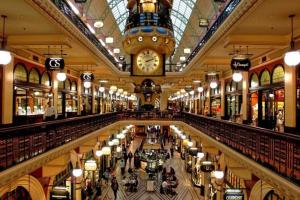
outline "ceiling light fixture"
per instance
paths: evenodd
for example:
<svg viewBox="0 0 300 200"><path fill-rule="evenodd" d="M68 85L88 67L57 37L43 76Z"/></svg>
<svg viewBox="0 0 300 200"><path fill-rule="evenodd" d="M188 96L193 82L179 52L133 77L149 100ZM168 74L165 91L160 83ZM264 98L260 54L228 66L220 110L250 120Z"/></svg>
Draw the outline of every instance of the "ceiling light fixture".
<svg viewBox="0 0 300 200"><path fill-rule="evenodd" d="M0 65L6 65L10 63L12 59L11 54L9 51L5 50L5 45L6 41L5 36L5 23L7 16L3 15L1 15L1 16L3 20L2 41L0 51Z"/></svg>
<svg viewBox="0 0 300 200"><path fill-rule="evenodd" d="M293 20L295 16L296 15L290 15L289 17L291 20L291 34L290 49L289 51L285 53L284 58L284 62L289 66L297 66L300 62L300 52L296 50L295 49L295 45L293 31Z"/></svg>
<svg viewBox="0 0 300 200"><path fill-rule="evenodd" d="M104 24L102 20L99 20L94 22L94 27L97 28L101 28L105 25Z"/></svg>
<svg viewBox="0 0 300 200"><path fill-rule="evenodd" d="M198 92L200 93L204 91L204 88L201 86L197 88Z"/></svg>
<svg viewBox="0 0 300 200"><path fill-rule="evenodd" d="M180 59L180 61L184 62L186 59L184 56L181 56Z"/></svg>
<svg viewBox="0 0 300 200"><path fill-rule="evenodd" d="M185 54L190 54L191 53L191 49L189 48L185 48L184 51Z"/></svg>
<svg viewBox="0 0 300 200"><path fill-rule="evenodd" d="M240 82L243 78L242 73L239 71L234 71L233 75L232 76L233 81L238 82Z"/></svg>
<svg viewBox="0 0 300 200"><path fill-rule="evenodd" d="M218 85L216 81L214 80L215 81L211 81L210 86L212 89L218 88L217 87Z"/></svg>
<svg viewBox="0 0 300 200"><path fill-rule="evenodd" d="M57 80L62 82L66 80L66 73L64 71L60 71L56 73L58 74L56 76Z"/></svg>
<svg viewBox="0 0 300 200"><path fill-rule="evenodd" d="M114 48L113 51L114 54L119 54L120 53L120 49L118 48Z"/></svg>
<svg viewBox="0 0 300 200"><path fill-rule="evenodd" d="M88 88L87 89L91 87L91 82L89 81L85 81L83 85L84 85L84 88Z"/></svg>
<svg viewBox="0 0 300 200"><path fill-rule="evenodd" d="M100 88L99 86L99 92L103 93L105 91L105 87L101 86Z"/></svg>
<svg viewBox="0 0 300 200"><path fill-rule="evenodd" d="M114 41L113 37L107 37L106 36L105 41L107 44L112 44Z"/></svg>

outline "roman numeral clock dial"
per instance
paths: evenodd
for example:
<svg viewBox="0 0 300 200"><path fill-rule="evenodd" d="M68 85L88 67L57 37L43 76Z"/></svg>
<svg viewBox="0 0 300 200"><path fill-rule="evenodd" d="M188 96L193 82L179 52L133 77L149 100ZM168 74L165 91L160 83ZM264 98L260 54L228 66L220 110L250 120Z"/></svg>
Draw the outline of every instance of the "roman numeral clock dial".
<svg viewBox="0 0 300 200"><path fill-rule="evenodd" d="M137 55L136 59L137 67L143 72L148 74L154 72L159 66L160 62L160 58L158 54L154 51L150 49L147 49L142 51Z"/></svg>

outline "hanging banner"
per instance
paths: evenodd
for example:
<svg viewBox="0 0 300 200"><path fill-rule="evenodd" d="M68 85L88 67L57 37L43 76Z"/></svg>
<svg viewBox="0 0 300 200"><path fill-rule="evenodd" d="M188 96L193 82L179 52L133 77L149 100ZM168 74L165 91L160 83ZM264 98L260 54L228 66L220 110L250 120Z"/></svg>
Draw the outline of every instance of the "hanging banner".
<svg viewBox="0 0 300 200"><path fill-rule="evenodd" d="M45 66L48 71L51 71L60 70L64 69L65 63L64 64L64 59L62 58L47 58L45 62Z"/></svg>
<svg viewBox="0 0 300 200"><path fill-rule="evenodd" d="M232 58L231 63L231 68L232 70L243 71L248 71L250 69L251 65L250 59L246 58L240 59L242 58Z"/></svg>
<svg viewBox="0 0 300 200"><path fill-rule="evenodd" d="M244 200L244 194L242 190L238 189L226 189L224 195L224 200Z"/></svg>
<svg viewBox="0 0 300 200"><path fill-rule="evenodd" d="M89 72L85 72L81 74L81 80L85 82L86 81L92 82L94 80L94 76L93 73Z"/></svg>

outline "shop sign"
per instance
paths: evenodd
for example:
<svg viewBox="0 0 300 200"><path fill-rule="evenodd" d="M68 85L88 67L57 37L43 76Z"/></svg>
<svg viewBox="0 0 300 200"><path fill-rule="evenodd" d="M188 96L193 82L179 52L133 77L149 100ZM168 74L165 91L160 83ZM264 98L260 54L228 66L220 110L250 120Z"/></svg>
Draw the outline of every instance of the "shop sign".
<svg viewBox="0 0 300 200"><path fill-rule="evenodd" d="M212 172L215 168L213 164L211 163L213 162L207 161L203 161L201 164L200 168L202 172Z"/></svg>
<svg viewBox="0 0 300 200"><path fill-rule="evenodd" d="M86 161L84 166L86 171L96 171L97 167L97 164L95 160L88 160Z"/></svg>
<svg viewBox="0 0 300 200"><path fill-rule="evenodd" d="M250 69L251 65L250 59L246 58L232 58L231 63L231 68L232 70L243 71L248 71Z"/></svg>
<svg viewBox="0 0 300 200"><path fill-rule="evenodd" d="M85 72L81 74L81 80L85 82L85 81L89 81L90 82L94 80L94 76L93 73L89 72Z"/></svg>
<svg viewBox="0 0 300 200"><path fill-rule="evenodd" d="M47 58L45 62L45 66L48 71L60 70L64 69L65 63L64 64L64 59L62 58Z"/></svg>
<svg viewBox="0 0 300 200"><path fill-rule="evenodd" d="M243 192L239 189L226 189L224 195L224 200L244 200L244 196Z"/></svg>

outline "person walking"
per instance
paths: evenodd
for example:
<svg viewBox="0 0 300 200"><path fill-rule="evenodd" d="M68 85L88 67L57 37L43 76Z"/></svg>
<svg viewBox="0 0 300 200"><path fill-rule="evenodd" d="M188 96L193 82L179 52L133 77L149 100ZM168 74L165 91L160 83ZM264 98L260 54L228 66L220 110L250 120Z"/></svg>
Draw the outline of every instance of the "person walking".
<svg viewBox="0 0 300 200"><path fill-rule="evenodd" d="M115 176L112 178L111 185L111 187L114 193L115 200L117 199L117 192L119 188L119 186Z"/></svg>
<svg viewBox="0 0 300 200"><path fill-rule="evenodd" d="M173 144L172 142L170 148L171 158L173 158L174 152Z"/></svg>
<svg viewBox="0 0 300 200"><path fill-rule="evenodd" d="M123 156L125 163L125 168L127 163L128 157L126 151L126 149L123 154Z"/></svg>
<svg viewBox="0 0 300 200"><path fill-rule="evenodd" d="M120 160L120 162L121 174L124 175L125 171L125 165L126 167L124 158Z"/></svg>
<svg viewBox="0 0 300 200"><path fill-rule="evenodd" d="M128 156L127 154L129 161L129 166L131 169L131 163L133 156L132 152L130 150L128 154Z"/></svg>

